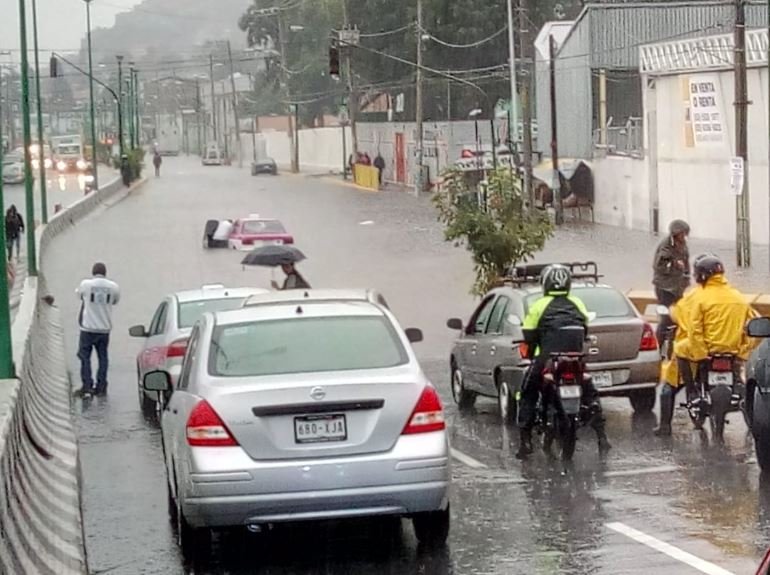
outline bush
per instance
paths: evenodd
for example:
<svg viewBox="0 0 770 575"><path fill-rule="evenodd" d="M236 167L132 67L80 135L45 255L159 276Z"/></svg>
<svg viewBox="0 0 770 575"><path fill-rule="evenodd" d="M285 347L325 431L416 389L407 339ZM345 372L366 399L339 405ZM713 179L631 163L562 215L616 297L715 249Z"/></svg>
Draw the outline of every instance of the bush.
<svg viewBox="0 0 770 575"><path fill-rule="evenodd" d="M145 150L141 148L137 148L132 150L128 150L126 153L128 160L132 182L140 178L144 167ZM114 167L117 171L121 169L121 160L120 156L115 156L112 158Z"/></svg>
<svg viewBox="0 0 770 575"><path fill-rule="evenodd" d="M544 247L546 241L553 233L553 228L546 213L528 207L522 192L521 181L507 168L501 168L489 174L486 192L477 192L460 171L450 171L447 175L445 184L433 199L439 213L439 220L445 224L445 240L454 242L456 246L465 245L472 255L477 276L471 293L482 295L500 283L511 266L528 260Z"/></svg>

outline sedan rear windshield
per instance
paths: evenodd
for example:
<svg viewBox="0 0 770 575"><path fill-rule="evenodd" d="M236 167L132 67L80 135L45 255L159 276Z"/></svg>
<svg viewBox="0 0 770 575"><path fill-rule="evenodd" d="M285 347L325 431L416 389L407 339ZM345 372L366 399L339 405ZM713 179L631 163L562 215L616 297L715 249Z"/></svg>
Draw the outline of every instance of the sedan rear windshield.
<svg viewBox="0 0 770 575"><path fill-rule="evenodd" d="M245 298L241 298L229 297L231 298L210 299L180 303L178 307L178 327L181 329L194 327L193 326L204 313L234 310L240 308L245 300Z"/></svg>
<svg viewBox="0 0 770 575"><path fill-rule="evenodd" d="M394 367L408 362L408 356L395 330L388 320L381 316L351 316L275 320L220 326L215 328L212 338L208 372L213 376L233 377L260 376L299 373L376 369Z"/></svg>
<svg viewBox="0 0 770 575"><path fill-rule="evenodd" d="M252 220L250 221L244 221L242 228L242 232L246 234L281 234L285 233L285 229L279 221L272 220L259 220L261 221Z"/></svg>
<svg viewBox="0 0 770 575"><path fill-rule="evenodd" d="M582 300L588 311L596 313L597 319L622 318L634 317L634 313L625 296L613 288L603 287L575 287L571 293ZM538 299L543 296L541 293L533 293L526 297L526 305L527 309Z"/></svg>

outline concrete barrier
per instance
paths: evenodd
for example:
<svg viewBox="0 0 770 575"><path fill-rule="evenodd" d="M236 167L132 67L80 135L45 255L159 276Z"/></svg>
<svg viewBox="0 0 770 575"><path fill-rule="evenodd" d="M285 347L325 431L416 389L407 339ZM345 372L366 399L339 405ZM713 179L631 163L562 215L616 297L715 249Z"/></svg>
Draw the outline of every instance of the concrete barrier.
<svg viewBox="0 0 770 575"><path fill-rule="evenodd" d="M78 449L70 408L70 389L59 309L45 301L48 292L43 268L38 277L26 278L23 294L12 330L14 358L18 380L0 381L0 574L17 575L80 575L88 572L82 524ZM61 233L101 207L118 200L128 192L118 179L53 216L50 223L37 231L39 261L42 262L47 246Z"/></svg>
<svg viewBox="0 0 770 575"><path fill-rule="evenodd" d="M354 164L354 180L356 184L364 188L375 190L379 190L379 170L374 167L361 164Z"/></svg>

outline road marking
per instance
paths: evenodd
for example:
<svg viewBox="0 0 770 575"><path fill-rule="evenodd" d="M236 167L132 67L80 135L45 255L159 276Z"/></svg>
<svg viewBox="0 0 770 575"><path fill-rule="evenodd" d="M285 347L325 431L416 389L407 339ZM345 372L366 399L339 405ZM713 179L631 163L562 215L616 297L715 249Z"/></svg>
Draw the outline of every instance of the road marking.
<svg viewBox="0 0 770 575"><path fill-rule="evenodd" d="M374 221L370 220L367 220L359 222L359 225L363 226L367 226L375 224L374 223Z"/></svg>
<svg viewBox="0 0 770 575"><path fill-rule="evenodd" d="M604 473L604 477L622 477L651 474L668 473L678 471L680 467L673 465L667 465L654 467L611 471Z"/></svg>
<svg viewBox="0 0 770 575"><path fill-rule="evenodd" d="M714 564L704 560L656 538L639 531L620 522L605 523L606 527L657 551L666 555L699 571L708 575L734 575L733 573Z"/></svg>
<svg viewBox="0 0 770 575"><path fill-rule="evenodd" d="M475 459L451 447L451 456L458 461L469 467L476 469L485 469L488 467L486 465Z"/></svg>

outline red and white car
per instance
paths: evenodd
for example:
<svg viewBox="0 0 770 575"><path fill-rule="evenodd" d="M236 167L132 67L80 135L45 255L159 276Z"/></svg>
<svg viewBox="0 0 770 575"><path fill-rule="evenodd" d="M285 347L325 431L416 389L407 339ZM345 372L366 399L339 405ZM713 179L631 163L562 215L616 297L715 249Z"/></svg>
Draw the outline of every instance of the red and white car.
<svg viewBox="0 0 770 575"><path fill-rule="evenodd" d="M257 216L251 216L247 218L237 220L234 225L228 241L229 248L237 250L250 251L257 247L274 244L294 244L294 237L287 232L282 223L276 219L261 218Z"/></svg>

